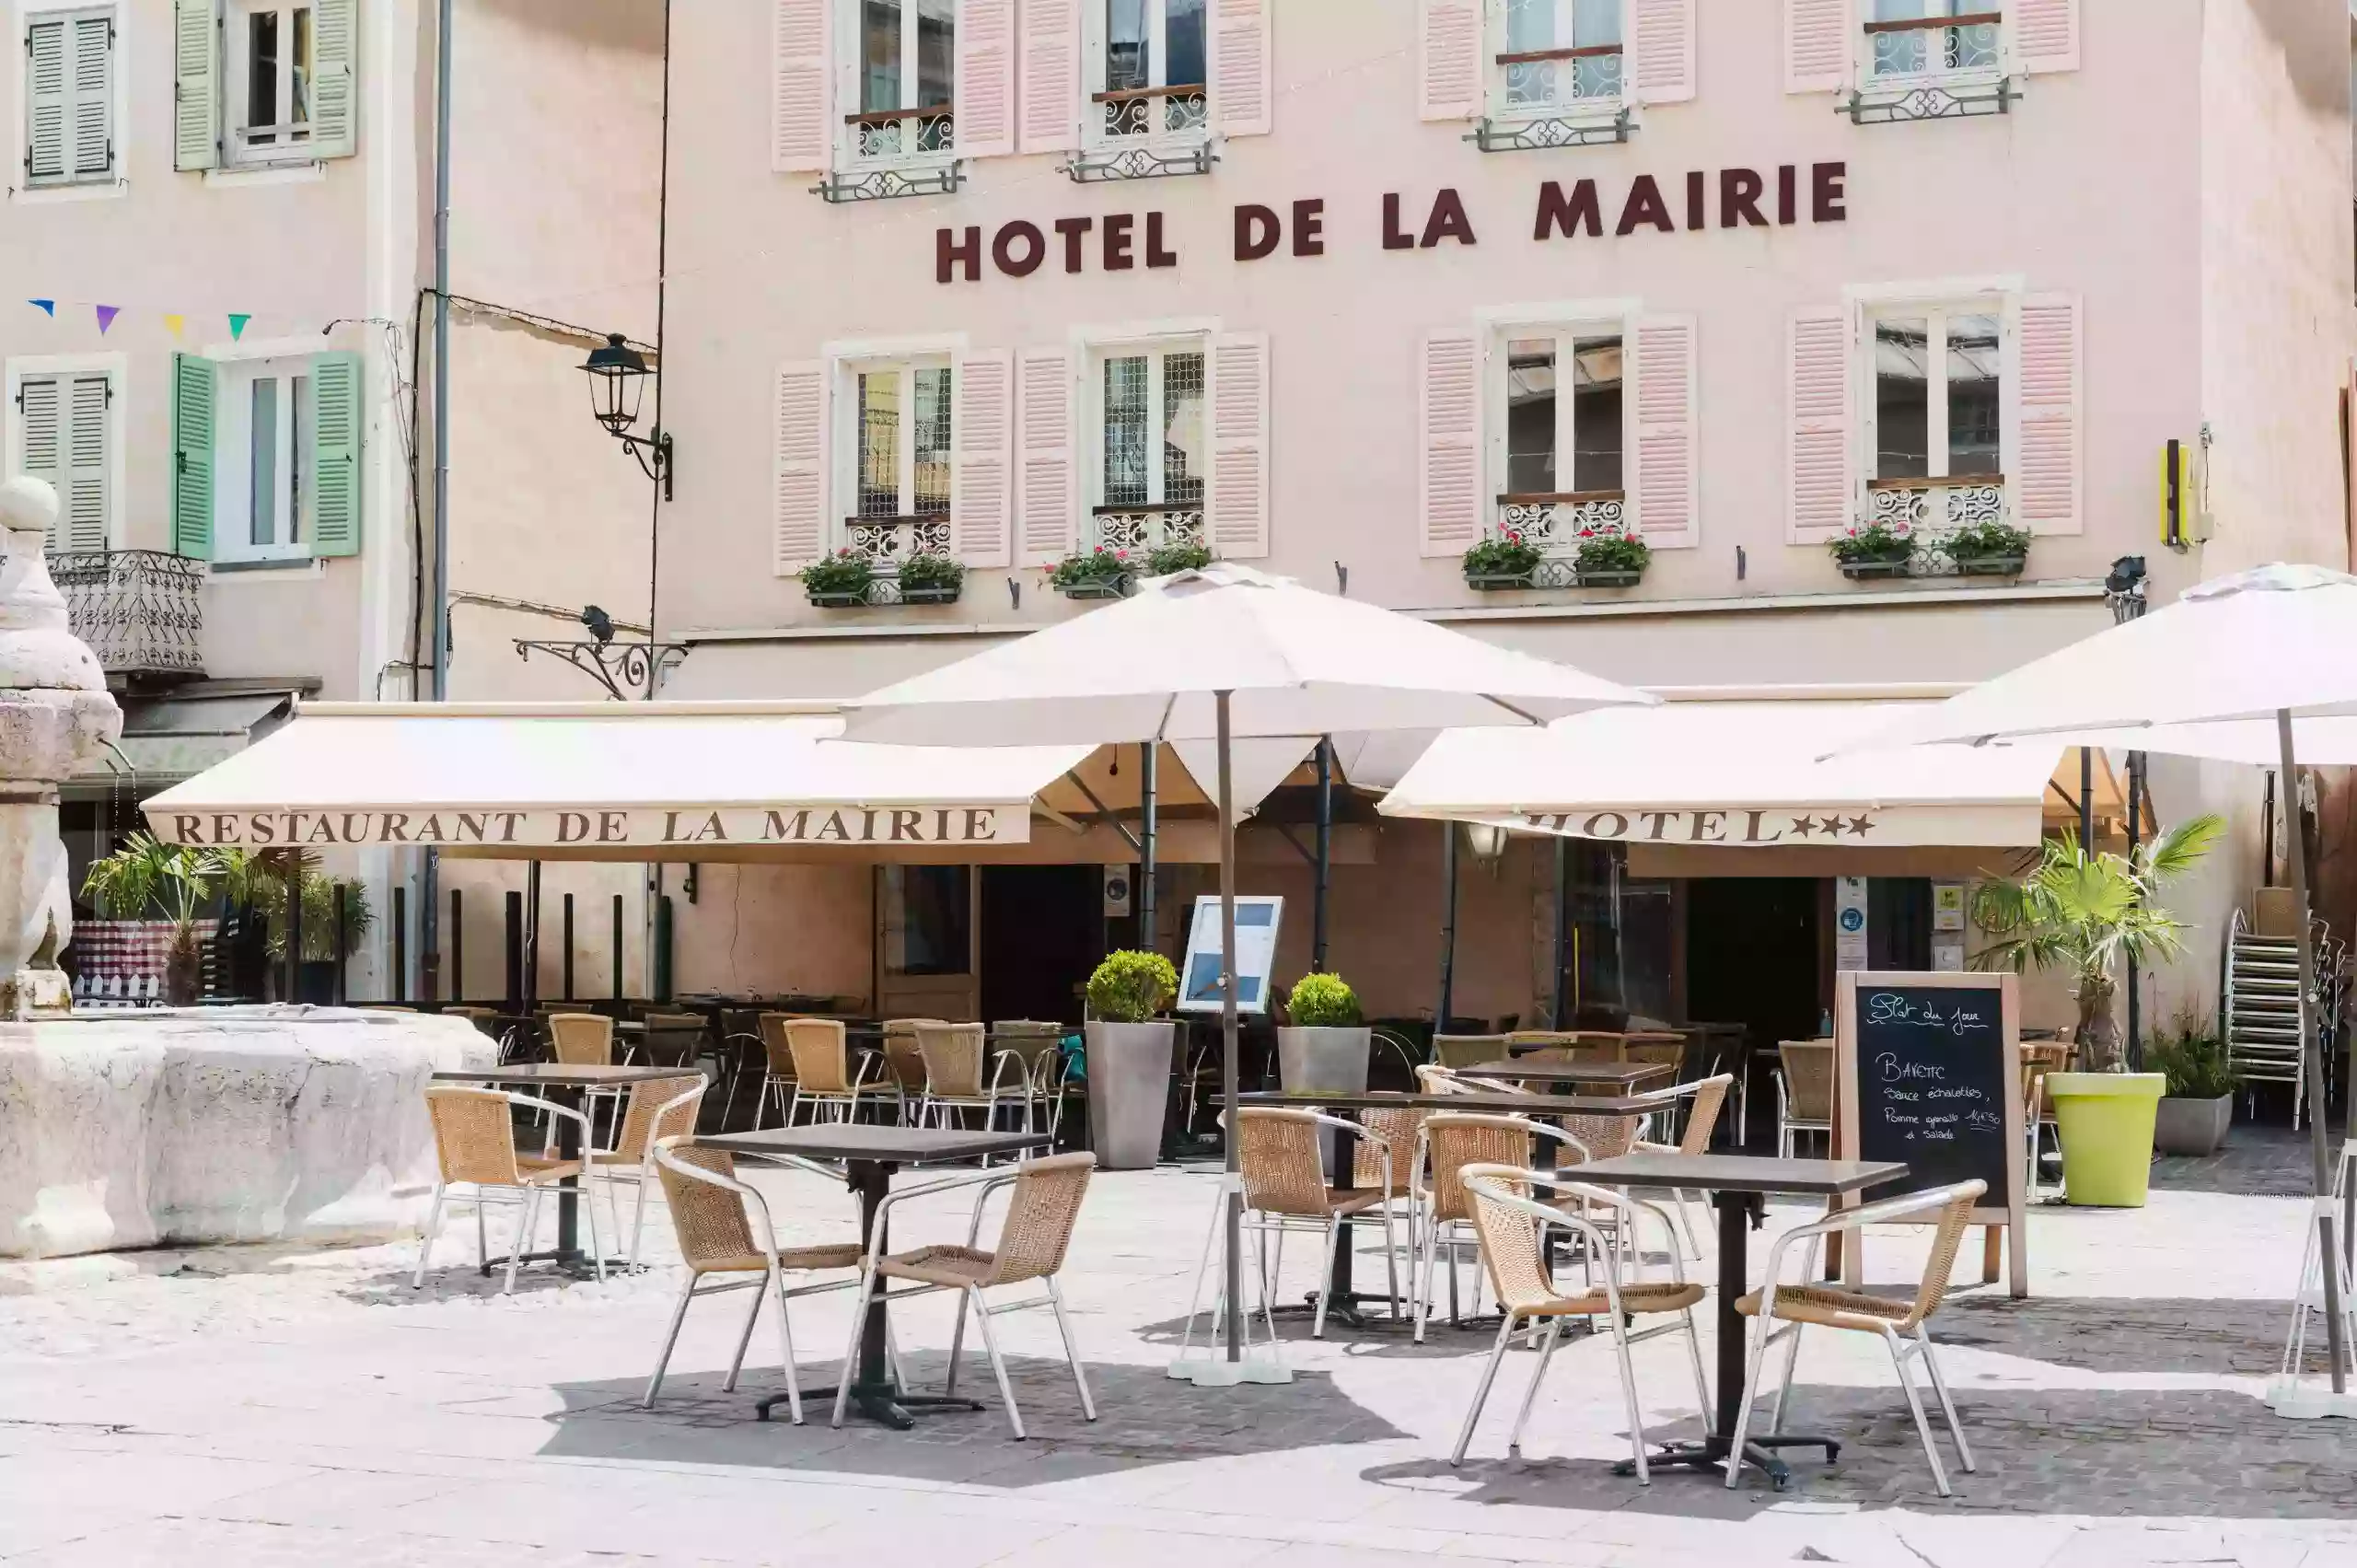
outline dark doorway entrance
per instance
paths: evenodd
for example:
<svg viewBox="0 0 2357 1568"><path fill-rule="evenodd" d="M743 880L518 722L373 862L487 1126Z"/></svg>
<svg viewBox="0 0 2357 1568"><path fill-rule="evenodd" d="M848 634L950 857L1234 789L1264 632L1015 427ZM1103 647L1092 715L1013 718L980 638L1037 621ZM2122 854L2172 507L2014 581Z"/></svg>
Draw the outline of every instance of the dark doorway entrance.
<svg viewBox="0 0 2357 1568"><path fill-rule="evenodd" d="M1689 883L1686 980L1689 1016L1695 1020L1745 1024L1750 1061L1757 1068L1744 1086L1751 1112L1745 1118L1751 1141L1773 1149L1775 1117L1769 1073L1780 1040L1815 1039L1826 1000L1820 991L1820 881L1811 878L1715 878Z"/></svg>
<svg viewBox="0 0 2357 1568"><path fill-rule="evenodd" d="M1082 1004L1077 991L1103 954L1103 873L1097 865L992 865L981 869L980 997L984 1021L1027 1018L1077 1024L1082 1017Z"/></svg>

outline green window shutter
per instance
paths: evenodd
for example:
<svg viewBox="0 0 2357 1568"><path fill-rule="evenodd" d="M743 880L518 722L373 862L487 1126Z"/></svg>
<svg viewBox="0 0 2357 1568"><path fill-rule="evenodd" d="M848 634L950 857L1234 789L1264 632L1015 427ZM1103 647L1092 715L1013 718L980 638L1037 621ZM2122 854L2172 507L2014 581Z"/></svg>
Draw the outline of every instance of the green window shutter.
<svg viewBox="0 0 2357 1568"><path fill-rule="evenodd" d="M32 24L27 34L27 87L28 125L26 171L28 183L46 183L66 177L70 140L68 50L69 24L60 19Z"/></svg>
<svg viewBox="0 0 2357 1568"><path fill-rule="evenodd" d="M313 154L321 158L354 156L356 145L356 0L314 0Z"/></svg>
<svg viewBox="0 0 2357 1568"><path fill-rule="evenodd" d="M109 521L110 386L105 373L75 375L70 380L68 432L63 445L66 482L61 487L61 528L65 549L75 552L106 552L110 546Z"/></svg>
<svg viewBox="0 0 2357 1568"><path fill-rule="evenodd" d="M356 555L361 544L361 464L364 372L362 356L354 353L328 353L310 356L309 430L304 434L311 480L311 551L315 556Z"/></svg>
<svg viewBox="0 0 2357 1568"><path fill-rule="evenodd" d="M72 23L73 61L72 76L73 176L81 180L104 179L113 173L112 83L114 29L111 15L77 17Z"/></svg>
<svg viewBox="0 0 2357 1568"><path fill-rule="evenodd" d="M62 450L64 444L64 389L62 377L28 377L20 383L17 393L22 445L22 470L26 476L47 482L63 495ZM47 549L60 549L62 526L53 525L46 541Z"/></svg>
<svg viewBox="0 0 2357 1568"><path fill-rule="evenodd" d="M215 0L173 0L175 16L175 169L200 170L215 168L218 162L219 85L218 35Z"/></svg>
<svg viewBox="0 0 2357 1568"><path fill-rule="evenodd" d="M211 559L215 502L215 366L202 355L177 354L173 357L173 388L171 404L172 471L170 510L173 549L177 554L196 559Z"/></svg>

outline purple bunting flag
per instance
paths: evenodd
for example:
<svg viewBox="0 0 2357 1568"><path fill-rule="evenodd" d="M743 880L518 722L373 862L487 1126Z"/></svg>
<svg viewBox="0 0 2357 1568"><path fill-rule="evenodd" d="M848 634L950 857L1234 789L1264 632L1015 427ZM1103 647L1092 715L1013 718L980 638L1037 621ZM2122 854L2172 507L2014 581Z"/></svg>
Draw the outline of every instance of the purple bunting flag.
<svg viewBox="0 0 2357 1568"><path fill-rule="evenodd" d="M112 322L120 312L120 308L102 304L94 306L98 326L101 336L105 335Z"/></svg>

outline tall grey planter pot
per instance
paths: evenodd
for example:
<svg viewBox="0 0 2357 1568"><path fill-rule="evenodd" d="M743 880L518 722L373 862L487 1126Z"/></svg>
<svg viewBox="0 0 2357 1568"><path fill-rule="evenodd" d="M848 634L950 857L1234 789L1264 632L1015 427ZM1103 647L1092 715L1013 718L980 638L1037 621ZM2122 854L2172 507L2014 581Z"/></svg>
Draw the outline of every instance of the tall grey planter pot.
<svg viewBox="0 0 2357 1568"><path fill-rule="evenodd" d="M1364 1027L1287 1027L1277 1029L1281 1086L1287 1092L1364 1093L1368 1084L1372 1030Z"/></svg>
<svg viewBox="0 0 2357 1568"><path fill-rule="evenodd" d="M2154 1126L2154 1147L2159 1154L2200 1156L2214 1154L2225 1140L2231 1119L2232 1096L2211 1098L2162 1098L2157 1105Z"/></svg>
<svg viewBox="0 0 2357 1568"><path fill-rule="evenodd" d="M1092 1146L1101 1169L1148 1169L1156 1163L1161 1150L1174 1057L1175 1024L1168 1021L1132 1023L1090 1021L1086 1025L1086 1067Z"/></svg>

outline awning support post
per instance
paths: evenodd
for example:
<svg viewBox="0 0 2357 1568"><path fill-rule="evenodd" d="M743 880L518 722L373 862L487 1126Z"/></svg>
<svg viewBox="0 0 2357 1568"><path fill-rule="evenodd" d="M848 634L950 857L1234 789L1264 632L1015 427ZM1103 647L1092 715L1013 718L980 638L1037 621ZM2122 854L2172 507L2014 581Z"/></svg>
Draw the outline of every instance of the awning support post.
<svg viewBox="0 0 2357 1568"><path fill-rule="evenodd" d="M1457 911L1457 826L1453 820L1444 820L1443 870L1444 883L1444 905L1439 988L1435 1017L1435 1034L1448 1033L1453 999L1453 968Z"/></svg>
<svg viewBox="0 0 2357 1568"><path fill-rule="evenodd" d="M1158 745L1150 739L1141 745L1141 826L1137 842L1139 870L1136 895L1138 917L1138 949L1148 952L1158 951L1155 899L1157 831L1157 771Z"/></svg>
<svg viewBox="0 0 2357 1568"><path fill-rule="evenodd" d="M1316 749L1317 806L1312 917L1312 970L1322 972L1329 969L1329 894L1331 863L1332 796L1332 760L1330 737L1321 737Z"/></svg>
<svg viewBox="0 0 2357 1568"><path fill-rule="evenodd" d="M568 891L562 896L562 929L563 950L562 974L563 1000L570 1004L575 997L575 895Z"/></svg>
<svg viewBox="0 0 2357 1568"><path fill-rule="evenodd" d="M1558 834L1553 844L1554 877L1554 902L1550 1014L1550 1029L1560 1030L1565 1028L1566 977L1567 956L1572 950L1571 934L1568 929L1572 900L1570 894L1570 840Z"/></svg>

